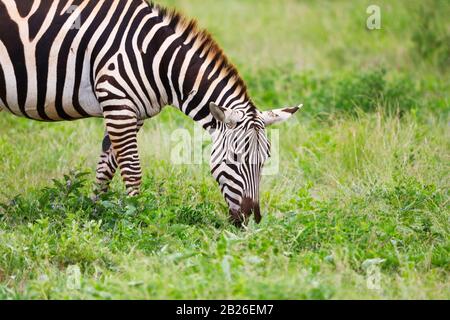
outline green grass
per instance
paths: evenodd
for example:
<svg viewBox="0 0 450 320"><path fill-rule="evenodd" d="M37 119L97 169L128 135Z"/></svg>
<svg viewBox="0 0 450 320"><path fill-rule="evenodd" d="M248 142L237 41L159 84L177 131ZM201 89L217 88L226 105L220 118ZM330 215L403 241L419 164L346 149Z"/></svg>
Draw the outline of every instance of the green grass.
<svg viewBox="0 0 450 320"><path fill-rule="evenodd" d="M450 299L449 160L450 156L448 54L449 6L446 1L382 1L382 30L369 32L365 27L367 1L186 1L161 1L182 9L212 32L241 71L255 101L263 109L303 102L306 106L296 118L278 128L280 137L280 173L263 177L261 201L263 220L259 226L251 222L247 230L239 230L228 223L225 204L207 165L173 165L170 160L172 145L170 133L181 126L193 130L191 121L173 109L166 109L158 118L148 121L140 135L140 151L145 174L143 190L139 198L127 199L121 179L114 179L111 192L95 204L89 198L103 131L102 120L92 119L69 123L43 124L0 113L0 299L75 299L236 298L275 299ZM379 290L368 286L369 274L374 267L380 274ZM79 286L71 286L77 269L80 273Z"/></svg>

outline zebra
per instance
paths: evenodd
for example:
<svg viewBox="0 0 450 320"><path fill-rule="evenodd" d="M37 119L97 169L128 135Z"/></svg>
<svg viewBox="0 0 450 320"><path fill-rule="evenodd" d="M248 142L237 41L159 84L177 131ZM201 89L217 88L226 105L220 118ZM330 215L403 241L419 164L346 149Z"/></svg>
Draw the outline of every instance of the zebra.
<svg viewBox="0 0 450 320"><path fill-rule="evenodd" d="M263 112L257 109L249 96L245 82L210 34L198 26L195 20L187 18L178 12L144 0L0 0L0 109L18 116L40 121L70 121L91 117L104 118L105 130L100 158L96 172L96 183L99 193L107 191L115 172L119 169L129 197L139 195L142 173L138 152L137 135L145 120L157 116L165 106L173 106L188 116L211 134L213 144L210 163L212 176L216 179L228 207L231 222L240 226L247 223L252 212L258 224L261 220L259 201L259 187L263 165L270 155L270 144L266 134L266 127L290 118L300 107L288 107Z"/></svg>

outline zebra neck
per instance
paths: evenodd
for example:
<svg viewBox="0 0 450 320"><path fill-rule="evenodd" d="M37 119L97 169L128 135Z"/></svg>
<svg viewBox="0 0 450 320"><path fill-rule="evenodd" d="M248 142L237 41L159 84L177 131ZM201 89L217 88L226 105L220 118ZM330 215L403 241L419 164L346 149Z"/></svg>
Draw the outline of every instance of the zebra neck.
<svg viewBox="0 0 450 320"><path fill-rule="evenodd" d="M222 50L207 32L199 29L194 21L185 18L176 12L171 12L154 5L150 5L150 9L146 19L147 23L143 29L142 45L143 49L142 58L146 67L146 74L150 90L150 100L155 107L173 105L202 126L205 130L215 126L215 121L209 110L209 104L213 102L223 107L234 108L243 108L251 103L247 95L246 86L235 67L230 63Z"/></svg>
<svg viewBox="0 0 450 320"><path fill-rule="evenodd" d="M209 105L212 102L227 108L236 108L243 109L252 108L253 105L247 94L245 85L240 85L244 82L234 74L224 74L223 71L218 71L218 74L214 74L211 70L204 71L204 74L200 74L200 71L187 69L186 75L178 88L183 88L173 91L180 93L177 95L173 95L172 104L182 112L208 131L216 126L216 121L210 112ZM171 82L171 88L177 85Z"/></svg>
<svg viewBox="0 0 450 320"><path fill-rule="evenodd" d="M217 103L217 98L204 98L203 99L204 95L193 92L192 91L185 101L178 105L174 104L174 106L182 112L189 117L204 129L209 132L216 127L216 121L212 115L209 106L210 102ZM246 106L251 104L250 101L242 101L239 106ZM232 108L238 106L237 104L233 104L232 106L229 105L224 107L230 107ZM197 104L196 100L201 100L201 102Z"/></svg>

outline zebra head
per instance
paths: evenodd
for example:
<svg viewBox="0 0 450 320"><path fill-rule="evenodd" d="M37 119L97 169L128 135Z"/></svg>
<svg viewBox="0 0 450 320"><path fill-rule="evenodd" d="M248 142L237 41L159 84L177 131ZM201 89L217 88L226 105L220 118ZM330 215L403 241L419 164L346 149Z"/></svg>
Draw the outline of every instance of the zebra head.
<svg viewBox="0 0 450 320"><path fill-rule="evenodd" d="M300 107L286 108L263 112L247 105L231 109L219 106L214 103L210 103L210 112L217 122L212 134L213 144L210 164L213 177L217 180L223 195L229 207L231 221L236 225L240 226L248 222L249 217L253 212L257 223L261 221L259 201L259 189L262 169L265 162L270 156L270 143L266 134L266 127L272 124L284 121L291 117Z"/></svg>

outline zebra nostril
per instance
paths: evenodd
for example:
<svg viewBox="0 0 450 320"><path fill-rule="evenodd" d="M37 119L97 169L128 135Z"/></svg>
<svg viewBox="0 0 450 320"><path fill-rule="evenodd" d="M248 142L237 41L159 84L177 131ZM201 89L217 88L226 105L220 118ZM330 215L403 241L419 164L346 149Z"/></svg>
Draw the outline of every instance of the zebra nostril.
<svg viewBox="0 0 450 320"><path fill-rule="evenodd" d="M238 210L229 209L230 218L230 222L235 226L239 228L241 228L246 224L244 215Z"/></svg>
<svg viewBox="0 0 450 320"><path fill-rule="evenodd" d="M242 226L247 224L252 213L254 213L256 223L260 223L261 217L259 203L248 197L244 197L242 201L240 210L230 210L230 218L232 223L237 226Z"/></svg>

